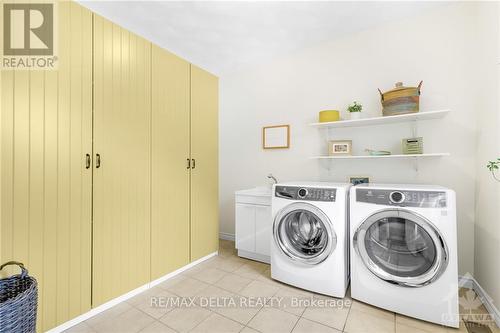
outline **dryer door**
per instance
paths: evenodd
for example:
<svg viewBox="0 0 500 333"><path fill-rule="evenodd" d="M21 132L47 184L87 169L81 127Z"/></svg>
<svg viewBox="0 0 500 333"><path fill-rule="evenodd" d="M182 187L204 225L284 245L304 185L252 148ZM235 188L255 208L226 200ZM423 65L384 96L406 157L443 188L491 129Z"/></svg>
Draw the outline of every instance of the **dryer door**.
<svg viewBox="0 0 500 333"><path fill-rule="evenodd" d="M368 217L357 230L353 239L353 244L355 249L368 269L378 277L388 282L408 287L421 287L433 282L442 274L448 264L448 250L443 238L435 227L425 218L413 212L399 209L388 209L376 213Z"/></svg>
<svg viewBox="0 0 500 333"><path fill-rule="evenodd" d="M312 265L318 264L325 260L332 252L336 248L337 239L330 220L318 207L307 203L300 202L291 204L282 209L275 217L273 228L274 240L282 252L293 260Z"/></svg>

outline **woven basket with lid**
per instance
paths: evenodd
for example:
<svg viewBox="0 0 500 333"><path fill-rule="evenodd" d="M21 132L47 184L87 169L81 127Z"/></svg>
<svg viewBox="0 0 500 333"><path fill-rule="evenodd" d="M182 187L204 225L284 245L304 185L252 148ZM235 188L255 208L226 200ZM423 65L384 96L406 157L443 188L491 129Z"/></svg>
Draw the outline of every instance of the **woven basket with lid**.
<svg viewBox="0 0 500 333"><path fill-rule="evenodd" d="M380 93L383 110L382 109L383 116L389 116L406 114L411 113L415 113L419 111L419 99L421 91L421 86L423 82L422 80L417 87L405 87L402 82L397 82L394 89L383 93L378 89Z"/></svg>

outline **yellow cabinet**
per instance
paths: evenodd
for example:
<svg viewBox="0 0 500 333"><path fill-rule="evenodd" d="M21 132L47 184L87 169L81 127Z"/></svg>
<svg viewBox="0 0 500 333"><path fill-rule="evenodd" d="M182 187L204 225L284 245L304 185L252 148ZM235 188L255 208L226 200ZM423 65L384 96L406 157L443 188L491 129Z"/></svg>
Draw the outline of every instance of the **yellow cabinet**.
<svg viewBox="0 0 500 333"><path fill-rule="evenodd" d="M158 278L190 262L217 251L218 247L218 78L158 47L153 46L152 61L152 205L152 279Z"/></svg>
<svg viewBox="0 0 500 333"><path fill-rule="evenodd" d="M218 250L218 78L211 74L191 64L191 155L192 159L191 180L191 261L196 260Z"/></svg>
<svg viewBox="0 0 500 333"><path fill-rule="evenodd" d="M73 2L60 1L57 7L59 12L59 69L52 71L2 71L0 76L1 144L1 179L0 262L15 260L24 262L39 284L38 330L46 331L111 300L217 250L218 244L218 79L214 76L87 10Z"/></svg>
<svg viewBox="0 0 500 333"><path fill-rule="evenodd" d="M86 169L86 154L92 153L92 13L75 3L66 1L58 3L59 70L35 71L2 71L1 80L1 233L0 262L15 260L23 262L39 283L38 331L45 331L89 310L91 306L91 196L92 168Z"/></svg>
<svg viewBox="0 0 500 333"><path fill-rule="evenodd" d="M154 45L152 55L152 179L151 184L152 188L151 263L151 274L153 280L173 271L189 263L190 259L189 252L189 176L190 122L189 116L190 108L190 64L184 60Z"/></svg>
<svg viewBox="0 0 500 333"><path fill-rule="evenodd" d="M93 279L92 287L93 305L94 307L150 282L150 167L151 85L151 43L94 14L93 58L94 62L94 153L95 157L93 181Z"/></svg>

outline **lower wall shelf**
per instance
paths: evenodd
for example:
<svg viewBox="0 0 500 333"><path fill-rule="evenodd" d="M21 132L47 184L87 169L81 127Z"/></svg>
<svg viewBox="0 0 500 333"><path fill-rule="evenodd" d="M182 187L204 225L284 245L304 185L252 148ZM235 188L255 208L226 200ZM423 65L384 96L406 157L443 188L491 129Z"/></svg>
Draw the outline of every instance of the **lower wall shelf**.
<svg viewBox="0 0 500 333"><path fill-rule="evenodd" d="M310 159L323 159L327 160L340 159L395 159L416 158L420 158L441 157L450 156L450 153L426 153L424 154L410 154L388 155L373 156L371 155L355 155L325 156L318 156L310 157Z"/></svg>

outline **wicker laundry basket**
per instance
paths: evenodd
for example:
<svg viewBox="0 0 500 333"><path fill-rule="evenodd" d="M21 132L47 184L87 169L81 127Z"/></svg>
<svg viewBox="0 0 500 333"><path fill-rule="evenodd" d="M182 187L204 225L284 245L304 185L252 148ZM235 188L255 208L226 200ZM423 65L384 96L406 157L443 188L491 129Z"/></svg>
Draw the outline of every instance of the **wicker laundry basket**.
<svg viewBox="0 0 500 333"><path fill-rule="evenodd" d="M27 270L22 263L11 261L0 266L0 270L9 265L16 265L20 267L21 273L4 279L0 279L0 333L31 333L36 331L37 299L38 292L37 287L37 283L35 279L29 275Z"/></svg>
<svg viewBox="0 0 500 333"><path fill-rule="evenodd" d="M384 116L389 116L400 115L419 112L419 106L422 82L422 80L417 87L405 87L402 82L397 82L395 88L391 90L384 93L379 89L378 89L381 97L381 101L383 108L382 112Z"/></svg>

